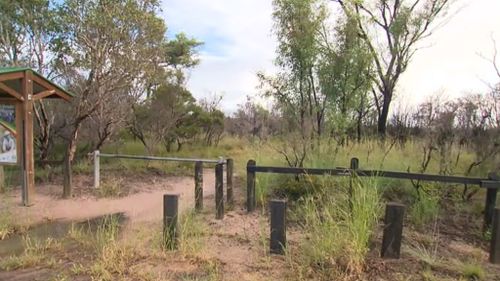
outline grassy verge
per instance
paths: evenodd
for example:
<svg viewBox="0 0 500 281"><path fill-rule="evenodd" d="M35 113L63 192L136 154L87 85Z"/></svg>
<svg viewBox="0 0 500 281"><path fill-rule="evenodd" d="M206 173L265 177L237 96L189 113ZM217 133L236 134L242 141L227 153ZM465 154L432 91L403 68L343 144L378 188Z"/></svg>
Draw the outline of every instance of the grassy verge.
<svg viewBox="0 0 500 281"><path fill-rule="evenodd" d="M56 260L48 254L51 251L61 249L61 243L58 241L51 238L42 241L30 238L29 236L24 236L23 241L25 250L22 255L16 256L11 256L0 261L0 269L5 271L9 271L19 269L40 266L52 267L57 264Z"/></svg>
<svg viewBox="0 0 500 281"><path fill-rule="evenodd" d="M361 274L365 264L365 258L368 251L369 242L378 220L380 207L380 197L376 178L364 179L363 181L355 178L351 197L347 188L347 181L341 182L325 179L321 181L318 193L306 197L300 201L295 215L298 219L305 234L305 238L301 242L296 252L289 252L291 265L298 280L302 280L312 272L317 280L329 280L346 276L355 276Z"/></svg>

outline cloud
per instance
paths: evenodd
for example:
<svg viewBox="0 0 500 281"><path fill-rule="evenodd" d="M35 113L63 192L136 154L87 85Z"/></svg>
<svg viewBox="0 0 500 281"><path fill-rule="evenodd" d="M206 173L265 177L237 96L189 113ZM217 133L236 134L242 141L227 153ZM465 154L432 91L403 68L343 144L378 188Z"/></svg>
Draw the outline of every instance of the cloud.
<svg viewBox="0 0 500 281"><path fill-rule="evenodd" d="M492 57L493 51L492 36L500 43L500 19L497 14L500 9L500 0L470 0L456 3L456 7L462 7L444 26L439 28L427 39L423 43L424 48L418 51L409 66L407 72L403 74L399 90L399 97L414 104L442 90L450 97L455 97L472 92L483 92L488 90L487 83L497 83L500 77L496 77L492 65L480 56Z"/></svg>
<svg viewBox="0 0 500 281"><path fill-rule="evenodd" d="M247 95L253 95L257 92L255 88L258 82L256 76L257 70L274 71L273 61L276 47L276 42L271 33L272 21L271 15L272 11L271 0L243 0L237 1L215 0L165 0L162 4L170 35L180 32L185 32L188 36L192 36L205 43L200 52L201 64L191 71L188 86L196 98L207 97L215 92L224 94L222 107L227 113L235 110L238 104L244 102Z"/></svg>
<svg viewBox="0 0 500 281"><path fill-rule="evenodd" d="M256 71L276 72L273 63L276 47L276 40L272 35L272 0L164 0L162 5L170 36L181 31L206 43L200 50L201 64L191 72L188 87L196 98L208 97L215 92L224 94L223 109L227 112L232 112L237 108L237 104L244 102L246 95L256 95L258 82L256 76ZM436 30L432 36L423 42L422 49L418 51L400 81L397 97L406 103L416 103L435 93L443 90L448 96L458 96L464 92L479 91L486 91L487 87L483 80L490 82L498 81L491 65L480 57L479 52L489 57L493 50L491 36L496 37L500 48L500 17L496 16L500 8L500 0L460 0L457 4L464 6L446 25Z"/></svg>

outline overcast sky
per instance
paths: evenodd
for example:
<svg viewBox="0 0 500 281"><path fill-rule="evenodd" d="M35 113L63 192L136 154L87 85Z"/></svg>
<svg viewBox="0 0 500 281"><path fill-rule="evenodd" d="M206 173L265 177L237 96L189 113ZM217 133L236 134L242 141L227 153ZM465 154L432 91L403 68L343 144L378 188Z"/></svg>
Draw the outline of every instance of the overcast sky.
<svg viewBox="0 0 500 281"><path fill-rule="evenodd" d="M171 35L181 31L206 43L200 50L201 64L191 72L188 87L196 98L206 97L215 93L224 94L222 106L226 112L233 112L239 103L244 102L247 95L257 95L256 71L274 72L273 60L275 56L276 41L272 34L272 0L163 0L162 9ZM398 91L398 103L407 103L414 104L437 92L443 92L450 97L458 96L466 93L487 91L486 83L491 83L495 81L493 66L479 55L491 57L493 53L492 38L496 38L500 52L500 0L459 0L454 7L460 9L445 25L435 30L433 35L422 44L423 48L414 57L407 71L403 76Z"/></svg>

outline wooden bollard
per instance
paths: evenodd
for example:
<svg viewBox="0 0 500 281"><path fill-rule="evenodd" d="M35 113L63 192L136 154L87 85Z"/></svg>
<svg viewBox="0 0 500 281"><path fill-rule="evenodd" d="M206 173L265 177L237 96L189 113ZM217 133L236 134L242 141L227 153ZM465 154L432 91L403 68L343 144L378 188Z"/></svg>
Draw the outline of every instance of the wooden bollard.
<svg viewBox="0 0 500 281"><path fill-rule="evenodd" d="M195 185L195 210L200 211L203 209L203 162L199 161L195 163L195 171L194 175Z"/></svg>
<svg viewBox="0 0 500 281"><path fill-rule="evenodd" d="M249 160L247 163L247 211L250 212L254 211L256 205L255 190L255 171L249 169L253 166L256 166L256 161L254 160Z"/></svg>
<svg viewBox="0 0 500 281"><path fill-rule="evenodd" d="M215 170L215 176L216 180L215 187L216 215L216 219L223 219L224 215L224 205L223 184L223 165L224 164L220 163L216 165Z"/></svg>
<svg viewBox="0 0 500 281"><path fill-rule="evenodd" d="M350 169L356 170L359 169L359 159L354 157L355 158L351 158L350 165Z"/></svg>
<svg viewBox="0 0 500 281"><path fill-rule="evenodd" d="M230 206L232 206L234 203L233 192L233 173L234 163L233 159L229 158L226 161L226 175L227 195L227 201Z"/></svg>
<svg viewBox="0 0 500 281"><path fill-rule="evenodd" d="M165 194L163 198L163 234L164 244L165 248L169 250L173 250L177 248L177 235L178 235L177 231L178 211L178 201L179 195L175 194L174 195L170 194Z"/></svg>
<svg viewBox="0 0 500 281"><path fill-rule="evenodd" d="M270 223L270 253L283 255L286 247L286 200L270 200L270 214L271 218Z"/></svg>
<svg viewBox="0 0 500 281"><path fill-rule="evenodd" d="M497 188L486 188L486 192L485 205L484 213L483 232L485 232L490 229L491 225L492 225L493 217L495 209L498 190ZM490 180L498 180L498 176L494 173L490 173L488 176L489 181Z"/></svg>
<svg viewBox="0 0 500 281"><path fill-rule="evenodd" d="M351 176L349 180L349 188L348 192L349 198L349 209L351 212L352 214L353 206L352 199L354 195L354 190L353 188L355 172L359 167L359 159L357 158L351 158L350 165L350 169L354 171L351 172Z"/></svg>
<svg viewBox="0 0 500 281"><path fill-rule="evenodd" d="M497 188L487 188L486 193L484 216L483 231L487 231L491 227L494 216L495 211L496 201L498 190Z"/></svg>
<svg viewBox="0 0 500 281"><path fill-rule="evenodd" d="M381 258L390 258L399 259L402 239L403 223L404 216L405 210L405 206L402 204L392 202L387 204L386 205L385 220L385 224L383 233L383 237L381 253Z"/></svg>
<svg viewBox="0 0 500 281"><path fill-rule="evenodd" d="M499 264L500 262L500 210L499 208L495 208L493 213L493 218L491 238L490 245L490 254L489 259L491 263L495 264Z"/></svg>

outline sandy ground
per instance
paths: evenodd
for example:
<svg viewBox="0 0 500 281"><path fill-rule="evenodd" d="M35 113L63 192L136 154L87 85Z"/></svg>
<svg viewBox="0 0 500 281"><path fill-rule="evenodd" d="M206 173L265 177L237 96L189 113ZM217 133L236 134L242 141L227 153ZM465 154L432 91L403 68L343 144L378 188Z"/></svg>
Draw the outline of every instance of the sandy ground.
<svg viewBox="0 0 500 281"><path fill-rule="evenodd" d="M88 195L88 191L92 189L91 180L82 176L76 176L75 181L75 197L65 200L60 198L60 192L63 188L59 185L38 185L34 205L30 207L20 207L21 195L18 190L8 195L9 211L29 224L36 224L44 221L57 220L80 220L123 211L130 221L137 222L157 221L162 219L164 194L180 194L179 208L183 210L194 207L194 177L165 177L157 176L145 178L124 177L124 185L133 186L130 195L117 198L98 198ZM204 169L203 180L204 198L212 198L215 190L215 179L213 169Z"/></svg>
<svg viewBox="0 0 500 281"><path fill-rule="evenodd" d="M148 268L170 280L167 276L177 273L183 276L191 272L195 275L204 270L198 259L214 261L220 265L219 280L239 280L243 281L268 280L285 280L286 262L282 256L269 257L268 252L268 219L259 212L248 214L244 206L244 192L239 188L235 188L236 207L232 210L227 210L223 220L216 220L213 212L215 181L213 169L206 169L203 176L204 184L204 211L201 215L208 224L207 234L203 237L203 250L193 259L180 255L172 261L157 263L148 259L139 262L138 266ZM91 179L84 177L75 177L75 198L67 200L60 199L60 185L41 185L33 206L28 208L20 206L20 194L14 192L9 195L15 206L11 207L10 211L25 218L29 218L34 223L50 220L81 220L106 214L124 212L128 218L127 229L123 234L139 233L149 226L154 230L159 225L162 217L163 204L162 199L165 193L180 194L180 207L182 211L194 207L194 181L192 177L166 177L153 177L126 177L127 185L135 186L133 192L125 197L108 199L95 197L87 192L91 185ZM10 272L0 272L0 280L45 280L55 274L52 270L41 268L29 268Z"/></svg>

